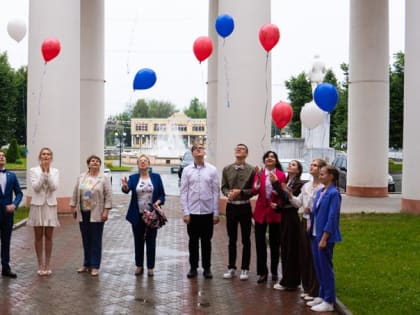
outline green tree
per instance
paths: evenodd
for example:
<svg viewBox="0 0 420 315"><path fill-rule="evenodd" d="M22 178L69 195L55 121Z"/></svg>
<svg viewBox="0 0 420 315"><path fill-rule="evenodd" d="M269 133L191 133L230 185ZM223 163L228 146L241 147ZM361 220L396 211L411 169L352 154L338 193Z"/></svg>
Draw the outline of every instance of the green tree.
<svg viewBox="0 0 420 315"><path fill-rule="evenodd" d="M0 143L0 147L10 142L11 138L15 135L16 125L16 113L19 94L18 84L14 70L10 66L6 53L2 53L0 56L0 120L1 124Z"/></svg>
<svg viewBox="0 0 420 315"><path fill-rule="evenodd" d="M149 118L149 106L145 100L143 99L139 99L133 107L131 113L132 118Z"/></svg>
<svg viewBox="0 0 420 315"><path fill-rule="evenodd" d="M304 72L302 72L296 77L291 76L291 80L285 81L285 85L289 92L288 97L291 103L293 110L293 116L291 121L288 126L293 134L293 136L298 138L301 137L301 130L300 113L301 109L304 105L312 100L312 90L310 82L308 81Z"/></svg>
<svg viewBox="0 0 420 315"><path fill-rule="evenodd" d="M148 102L149 108L149 117L152 118L167 118L174 114L176 112L175 105L169 102L165 102L154 100L152 100Z"/></svg>
<svg viewBox="0 0 420 315"><path fill-rule="evenodd" d="M206 108L204 104L199 102L199 99L197 98L193 98L190 103L190 106L186 109L184 109L184 113L189 117L192 118L206 118L207 114Z"/></svg>
<svg viewBox="0 0 420 315"><path fill-rule="evenodd" d="M9 147L6 154L7 162L12 163L16 163L20 156L19 148L16 139L12 139L10 143Z"/></svg>
<svg viewBox="0 0 420 315"><path fill-rule="evenodd" d="M393 55L395 60L390 70L390 102L389 135L389 146L396 148L402 148L403 142L403 125L404 103L404 82L405 56L403 52L398 52Z"/></svg>
<svg viewBox="0 0 420 315"><path fill-rule="evenodd" d="M19 92L16 104L16 121L15 128L16 128L14 137L16 138L19 144L27 144L26 137L26 131L27 121L26 123L27 103L26 91L27 83L27 67L21 67L16 73L16 88Z"/></svg>
<svg viewBox="0 0 420 315"><path fill-rule="evenodd" d="M337 149L342 149L346 147L347 143L348 117L348 90L349 72L349 68L348 64L342 63L340 67L344 74L344 80L337 88L339 95L338 102L336 108L332 111L330 119L330 145Z"/></svg>

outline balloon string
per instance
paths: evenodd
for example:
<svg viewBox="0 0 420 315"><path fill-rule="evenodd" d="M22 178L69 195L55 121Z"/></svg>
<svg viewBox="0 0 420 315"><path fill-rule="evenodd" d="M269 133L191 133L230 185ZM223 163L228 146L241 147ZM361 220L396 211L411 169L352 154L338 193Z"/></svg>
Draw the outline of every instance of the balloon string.
<svg viewBox="0 0 420 315"><path fill-rule="evenodd" d="M127 70L127 74L130 74L130 57L134 40L135 31L138 20L138 11L136 11L136 16L133 23L130 34L129 42L127 54L127 60L126 64Z"/></svg>
<svg viewBox="0 0 420 315"><path fill-rule="evenodd" d="M230 91L229 93L230 87L228 72L228 64L226 55L225 50L225 43L226 41L224 37L223 42L223 50L222 48L223 54L224 67L226 86L226 104L227 108L230 108Z"/></svg>
<svg viewBox="0 0 420 315"><path fill-rule="evenodd" d="M200 61L201 78L203 89L203 103L205 104L207 103L206 98L206 91L208 83L205 79L204 74L204 67L202 63Z"/></svg>
<svg viewBox="0 0 420 315"><path fill-rule="evenodd" d="M269 54L267 51L266 58L265 70L266 76L265 84L266 92L266 100L265 104L264 121L264 131L263 135L261 139L261 145L262 151L265 151L264 144L263 144L266 137L267 129L267 121L268 103L268 62Z"/></svg>
<svg viewBox="0 0 420 315"><path fill-rule="evenodd" d="M39 122L41 114L41 104L43 88L44 76L45 78L47 62L45 62L42 76L40 83L39 94L37 108L36 119L35 117L34 131L32 139L32 145L34 145L36 136L37 134Z"/></svg>

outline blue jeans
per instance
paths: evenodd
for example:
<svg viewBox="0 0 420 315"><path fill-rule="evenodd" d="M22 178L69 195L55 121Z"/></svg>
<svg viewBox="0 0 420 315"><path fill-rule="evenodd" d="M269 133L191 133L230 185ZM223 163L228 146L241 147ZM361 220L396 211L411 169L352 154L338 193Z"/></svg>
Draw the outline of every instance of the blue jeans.
<svg viewBox="0 0 420 315"><path fill-rule="evenodd" d="M84 253L84 261L83 266L89 267L94 269L98 269L100 268L102 248L102 239L104 224L104 222L90 222L90 211L82 211L82 220L79 224L80 229L82 238Z"/></svg>
<svg viewBox="0 0 420 315"><path fill-rule="evenodd" d="M143 267L144 255L144 245L146 242L147 269L152 269L155 267L156 245L157 229L153 229L147 228L143 220L141 218L140 221L137 225L132 225L132 229L133 233L135 250L135 262L137 267Z"/></svg>

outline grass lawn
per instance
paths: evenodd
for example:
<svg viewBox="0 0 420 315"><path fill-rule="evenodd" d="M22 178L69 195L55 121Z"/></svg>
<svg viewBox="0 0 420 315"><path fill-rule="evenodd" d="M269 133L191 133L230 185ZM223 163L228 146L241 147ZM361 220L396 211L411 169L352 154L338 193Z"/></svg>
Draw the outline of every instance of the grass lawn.
<svg viewBox="0 0 420 315"><path fill-rule="evenodd" d="M6 168L10 170L26 170L26 158L22 158L18 160L18 163L6 163Z"/></svg>
<svg viewBox="0 0 420 315"><path fill-rule="evenodd" d="M393 315L398 314L420 314L420 216L404 214L359 214L355 215L341 215L341 229L344 241L336 245L334 255L334 265L336 277L337 296L354 315L369 314Z"/></svg>
<svg viewBox="0 0 420 315"><path fill-rule="evenodd" d="M22 220L27 218L29 213L29 208L25 206L22 206L17 209L14 214L14 224L15 224Z"/></svg>

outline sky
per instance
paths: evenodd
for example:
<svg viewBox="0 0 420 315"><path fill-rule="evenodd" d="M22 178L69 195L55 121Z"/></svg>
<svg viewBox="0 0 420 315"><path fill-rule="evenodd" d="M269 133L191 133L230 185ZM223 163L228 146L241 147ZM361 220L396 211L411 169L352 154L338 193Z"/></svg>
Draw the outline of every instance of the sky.
<svg viewBox="0 0 420 315"><path fill-rule="evenodd" d="M208 0L155 0L151 1L131 0L105 0L105 111L106 117L126 111L128 105L141 98L172 102L180 111L186 108L194 97L206 103L207 60L199 64L192 51L193 42L197 37L208 35ZM276 24L280 30L281 35L279 43L271 50L272 64L272 105L281 100L287 100L287 91L283 82L304 71L309 71L316 53L329 69L330 67L341 81L340 63L348 63L349 43L349 0L272 0L271 10L272 16L271 23ZM11 66L15 68L27 64L27 35L20 43L16 43L7 33L7 24L11 19L18 18L28 21L28 0L9 0L7 5L0 10L0 52L7 51ZM405 1L399 0L389 0L390 10L390 63L394 62L391 56L398 51L404 51ZM154 70L157 76L157 83L150 89L133 91L132 85L135 74L142 68L149 68Z"/></svg>

